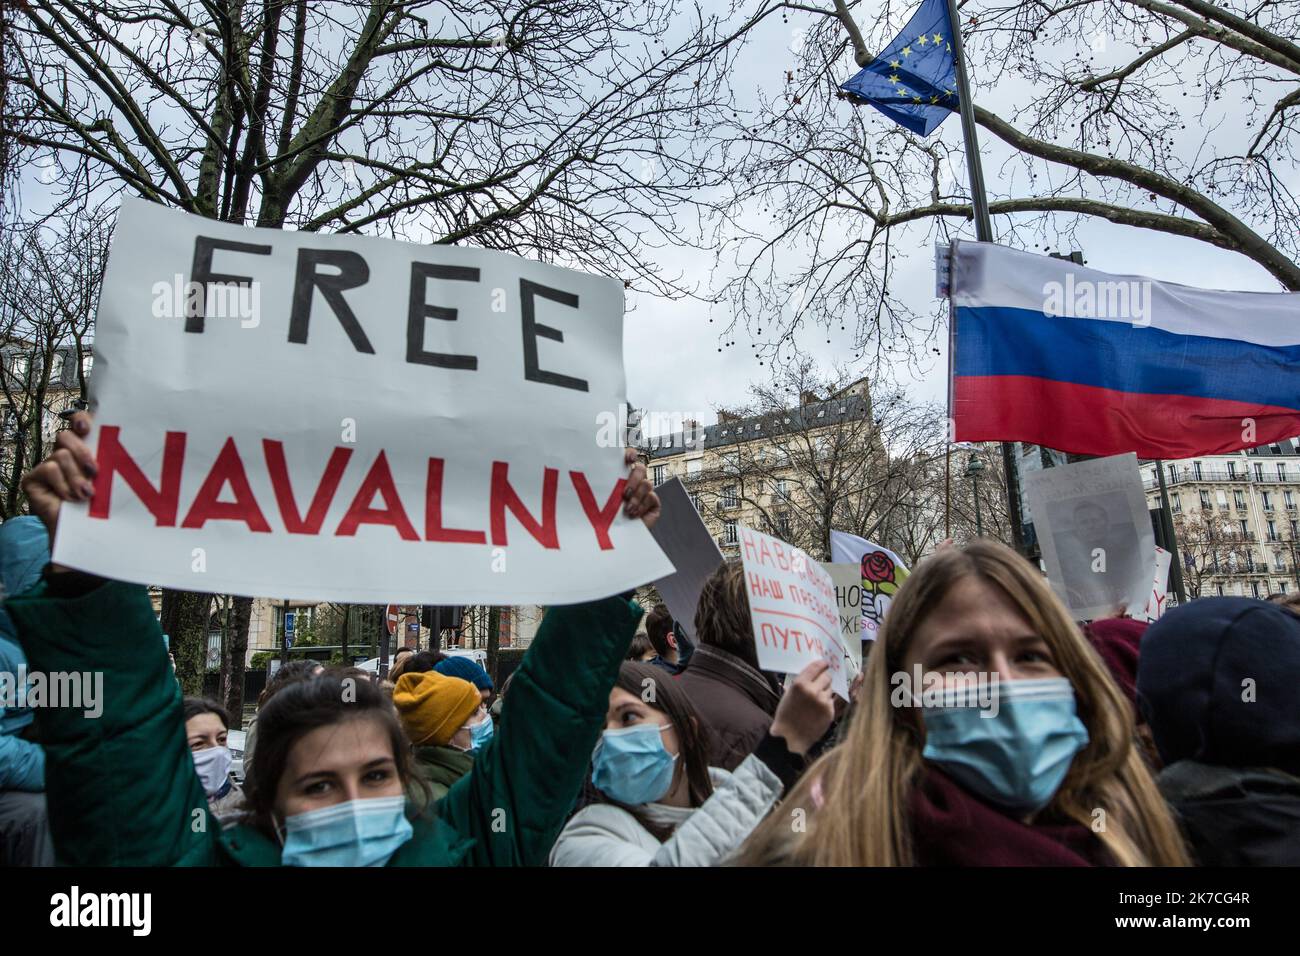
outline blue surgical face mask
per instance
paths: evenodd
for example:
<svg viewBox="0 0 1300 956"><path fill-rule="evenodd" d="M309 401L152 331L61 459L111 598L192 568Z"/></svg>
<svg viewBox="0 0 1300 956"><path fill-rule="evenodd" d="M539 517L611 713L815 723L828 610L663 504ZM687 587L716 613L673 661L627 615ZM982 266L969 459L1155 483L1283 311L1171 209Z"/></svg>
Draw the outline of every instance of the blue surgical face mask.
<svg viewBox="0 0 1300 956"><path fill-rule="evenodd" d="M644 723L603 733L594 750L592 780L594 785L614 801L633 806L655 802L666 795L671 785L677 758L666 751L662 741L662 731L672 724Z"/></svg>
<svg viewBox="0 0 1300 956"><path fill-rule="evenodd" d="M471 744L471 753L478 753L494 735L494 725L491 716L486 716L483 720L476 724L470 726Z"/></svg>
<svg viewBox="0 0 1300 956"><path fill-rule="evenodd" d="M1068 679L1001 681L997 686L997 713L970 706L927 707L924 712L926 740L923 756L969 790L1000 808L1019 814L1035 813L1050 802L1068 772L1074 757L1089 741L1087 730L1077 716L1074 694Z"/></svg>
<svg viewBox="0 0 1300 956"><path fill-rule="evenodd" d="M284 820L282 863L288 866L322 866L355 867L385 865L396 850L413 836L413 829L405 814L405 797L396 796L354 800L290 816Z"/></svg>

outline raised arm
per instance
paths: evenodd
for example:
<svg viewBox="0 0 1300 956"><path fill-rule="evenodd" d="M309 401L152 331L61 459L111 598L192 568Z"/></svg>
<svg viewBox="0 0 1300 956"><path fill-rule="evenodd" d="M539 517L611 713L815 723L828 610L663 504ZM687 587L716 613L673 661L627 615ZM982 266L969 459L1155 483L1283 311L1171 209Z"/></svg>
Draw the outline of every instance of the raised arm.
<svg viewBox="0 0 1300 956"><path fill-rule="evenodd" d="M643 612L635 602L619 596L594 602L550 608L514 677L505 699L500 733L476 756L472 772L457 782L438 804L437 812L460 832L477 840L472 856L476 865L542 865L580 792L594 746L603 727L610 691ZM645 476L644 466L634 465L625 496L625 512L650 524L658 517L659 502Z"/></svg>
<svg viewBox="0 0 1300 956"><path fill-rule="evenodd" d="M72 572L48 573L35 587L5 602L33 673L66 675L80 684L83 707L37 707L36 716L46 760L45 773L51 831L59 863L71 865L141 865L202 864L212 862L216 829L185 741L180 691L168 662L161 632L145 588ZM33 510L53 533L61 501L83 496L74 493L93 471L94 461L78 436L87 434L89 423L83 414L74 421L74 432L60 432L57 451L23 479Z"/></svg>

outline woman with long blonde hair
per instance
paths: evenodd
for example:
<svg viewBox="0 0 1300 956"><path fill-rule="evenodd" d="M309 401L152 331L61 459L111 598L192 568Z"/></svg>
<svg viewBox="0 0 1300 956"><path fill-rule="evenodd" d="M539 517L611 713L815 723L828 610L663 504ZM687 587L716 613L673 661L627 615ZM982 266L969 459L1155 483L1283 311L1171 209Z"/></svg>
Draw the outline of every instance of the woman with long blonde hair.
<svg viewBox="0 0 1300 956"><path fill-rule="evenodd" d="M1187 856L1175 823L1133 741L1134 711L1039 573L1013 551L995 542L981 541L939 552L921 563L896 594L881 633L867 659L861 694L842 743L810 767L799 784L745 844L735 862L744 865L1186 865Z"/></svg>

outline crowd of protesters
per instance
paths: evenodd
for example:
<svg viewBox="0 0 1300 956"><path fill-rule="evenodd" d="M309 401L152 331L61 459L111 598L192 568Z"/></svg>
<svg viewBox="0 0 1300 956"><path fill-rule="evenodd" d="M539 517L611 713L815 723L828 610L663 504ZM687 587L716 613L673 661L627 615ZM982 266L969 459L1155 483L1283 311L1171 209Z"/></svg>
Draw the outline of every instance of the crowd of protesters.
<svg viewBox="0 0 1300 956"><path fill-rule="evenodd" d="M1076 624L1037 569L1003 545L985 540L943 548L920 563L900 588L846 702L835 697L825 662L789 676L764 672L757 658L743 570L725 562L704 585L694 621L679 623L660 605L646 612L629 594L549 609L520 666L500 689L475 662L430 651L401 653L383 683L361 669L287 664L268 683L247 733L242 784L231 778L230 715L214 702L180 696L146 589L54 566L48 548L62 502L86 499L95 469L83 413L23 484L34 515L0 525L0 671L104 673L102 714L58 707L0 709L0 862L34 865L635 866L789 865L1130 866L1300 864L1300 606L1284 601L1208 597L1176 607L1150 626L1123 617ZM629 453L624 513L653 525L660 505L643 467ZM910 681L913 674L933 675L938 693Z"/></svg>

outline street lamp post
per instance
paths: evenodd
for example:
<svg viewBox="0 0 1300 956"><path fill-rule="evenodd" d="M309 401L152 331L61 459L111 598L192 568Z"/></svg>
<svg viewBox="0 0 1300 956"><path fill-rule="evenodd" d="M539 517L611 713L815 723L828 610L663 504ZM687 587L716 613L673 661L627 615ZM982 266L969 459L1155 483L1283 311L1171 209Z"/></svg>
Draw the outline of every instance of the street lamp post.
<svg viewBox="0 0 1300 956"><path fill-rule="evenodd" d="M971 454L965 473L972 479L977 537L982 537L982 522L978 490L978 484L979 476L985 467L975 454Z"/></svg>

